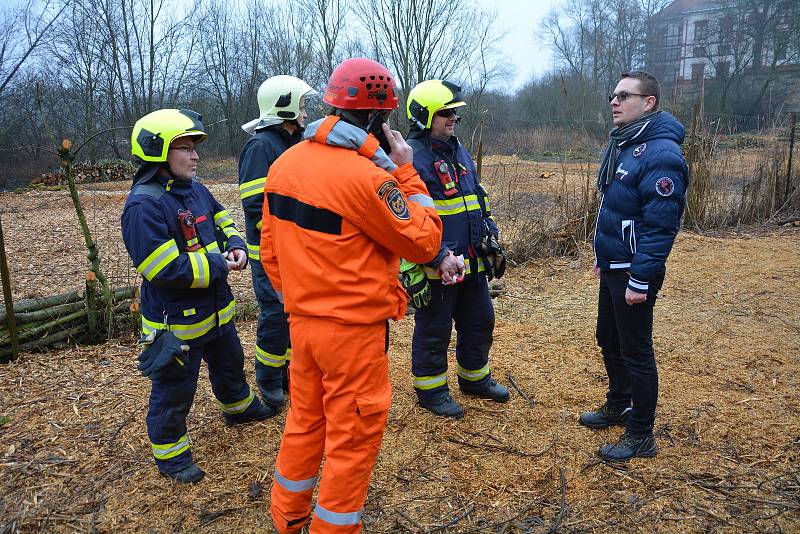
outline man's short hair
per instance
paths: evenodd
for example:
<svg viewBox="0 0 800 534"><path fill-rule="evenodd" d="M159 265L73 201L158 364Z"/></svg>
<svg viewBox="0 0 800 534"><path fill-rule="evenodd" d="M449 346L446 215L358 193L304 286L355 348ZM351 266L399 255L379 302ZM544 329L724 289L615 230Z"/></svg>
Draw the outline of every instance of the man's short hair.
<svg viewBox="0 0 800 534"><path fill-rule="evenodd" d="M645 95L651 95L655 97L655 103L653 110L658 109L660 98L660 85L657 79L646 71L634 70L635 71L624 72L620 74L620 79L629 78L636 79L639 83L641 92Z"/></svg>

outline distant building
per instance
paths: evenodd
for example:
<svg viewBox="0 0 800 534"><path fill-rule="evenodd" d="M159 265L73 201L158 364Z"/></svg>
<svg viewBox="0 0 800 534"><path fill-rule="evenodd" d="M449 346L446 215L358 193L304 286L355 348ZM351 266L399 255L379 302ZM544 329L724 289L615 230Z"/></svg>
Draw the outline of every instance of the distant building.
<svg viewBox="0 0 800 534"><path fill-rule="evenodd" d="M790 33L791 16L797 16L797 0L772 1L675 0L651 19L653 29L648 44L648 67L664 84L697 85L703 79L725 79L743 73L758 73L765 70L797 73L800 69L796 38L793 45Z"/></svg>

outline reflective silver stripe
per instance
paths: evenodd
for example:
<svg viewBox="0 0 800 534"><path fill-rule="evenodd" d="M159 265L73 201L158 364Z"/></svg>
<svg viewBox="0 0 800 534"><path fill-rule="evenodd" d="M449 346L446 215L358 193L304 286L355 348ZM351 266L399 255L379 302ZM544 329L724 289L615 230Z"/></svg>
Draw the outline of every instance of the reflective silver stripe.
<svg viewBox="0 0 800 534"><path fill-rule="evenodd" d="M221 228L224 228L229 225L233 223L233 219L226 210L218 212L214 215L214 219L215 225Z"/></svg>
<svg viewBox="0 0 800 534"><path fill-rule="evenodd" d="M285 355L276 355L268 352L256 345L257 359L260 362L265 365L273 367L282 367L285 362Z"/></svg>
<svg viewBox="0 0 800 534"><path fill-rule="evenodd" d="M633 288L642 290L647 291L649 287L649 282L643 283L640 282L631 277L629 280L628 285L632 287Z"/></svg>
<svg viewBox="0 0 800 534"><path fill-rule="evenodd" d="M220 406L223 412L231 414L238 414L242 413L247 410L253 401L255 396L255 394L251 388L249 394L245 399L234 403L224 404L220 402Z"/></svg>
<svg viewBox="0 0 800 534"><path fill-rule="evenodd" d="M609 266L610 269L626 269L630 267L631 266L631 262L621 263L616 263L612 262Z"/></svg>
<svg viewBox="0 0 800 534"><path fill-rule="evenodd" d="M260 245L256 244L257 245L247 244L248 250L248 255L249 259L256 260L260 260Z"/></svg>
<svg viewBox="0 0 800 534"><path fill-rule="evenodd" d="M413 379L413 384L415 388L425 390L434 388L440 386L446 385L447 381L447 377L446 373L441 373L443 374L432 376L424 376L420 377L414 376Z"/></svg>
<svg viewBox="0 0 800 534"><path fill-rule="evenodd" d="M184 434L177 442L164 444L156 444L151 442L151 446L154 457L161 460L164 460L172 458L181 454L190 448L191 442L188 434Z"/></svg>
<svg viewBox="0 0 800 534"><path fill-rule="evenodd" d="M240 195L241 199L245 199L245 198L259 194L263 194L266 180L266 177L262 177L244 183L240 185Z"/></svg>
<svg viewBox="0 0 800 534"><path fill-rule="evenodd" d="M171 239L161 245L146 258L136 269L143 275L149 282L168 264L179 256L179 251L175 240Z"/></svg>
<svg viewBox="0 0 800 534"><path fill-rule="evenodd" d="M281 475L276 466L275 473L275 481L287 490L294 493L302 492L315 487L318 478L317 476L307 479L297 481L288 479Z"/></svg>
<svg viewBox="0 0 800 534"><path fill-rule="evenodd" d="M490 369L487 363L483 368L476 370L468 370L458 365L457 370L458 375L462 378L471 381L477 381L490 374Z"/></svg>
<svg viewBox="0 0 800 534"><path fill-rule="evenodd" d="M424 207L435 207L432 199L430 196L419 193L420 194L413 194L408 197L408 201L417 203Z"/></svg>
<svg viewBox="0 0 800 534"><path fill-rule="evenodd" d="M352 525L356 525L360 523L362 511L342 513L334 512L326 509L318 503L315 508L314 512L318 517L331 524L339 526Z"/></svg>

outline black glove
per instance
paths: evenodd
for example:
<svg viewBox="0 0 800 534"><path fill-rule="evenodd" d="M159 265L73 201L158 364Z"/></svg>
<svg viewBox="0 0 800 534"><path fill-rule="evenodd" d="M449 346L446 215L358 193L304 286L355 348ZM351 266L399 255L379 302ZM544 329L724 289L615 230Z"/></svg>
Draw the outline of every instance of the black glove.
<svg viewBox="0 0 800 534"><path fill-rule="evenodd" d="M500 278L504 275L506 268L506 261L505 254L499 243L499 234L490 230L484 219L484 230L479 247L479 251L483 254L487 261L486 268L487 277L490 281L494 278Z"/></svg>
<svg viewBox="0 0 800 534"><path fill-rule="evenodd" d="M142 375L154 380L176 379L186 375L187 370L189 345L182 343L171 331L163 330L158 330L140 338L138 343L145 347L143 351L138 358L138 368Z"/></svg>

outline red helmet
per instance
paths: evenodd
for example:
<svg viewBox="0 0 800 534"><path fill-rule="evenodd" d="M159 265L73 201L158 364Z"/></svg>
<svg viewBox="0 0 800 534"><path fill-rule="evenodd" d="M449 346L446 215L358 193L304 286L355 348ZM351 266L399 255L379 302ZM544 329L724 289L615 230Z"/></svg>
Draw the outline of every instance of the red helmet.
<svg viewBox="0 0 800 534"><path fill-rule="evenodd" d="M398 101L395 90L396 86L393 76L383 65L373 60L365 58L353 58L344 61L331 73L322 101L336 108L348 110L371 110L375 109L392 110L398 108Z"/></svg>

